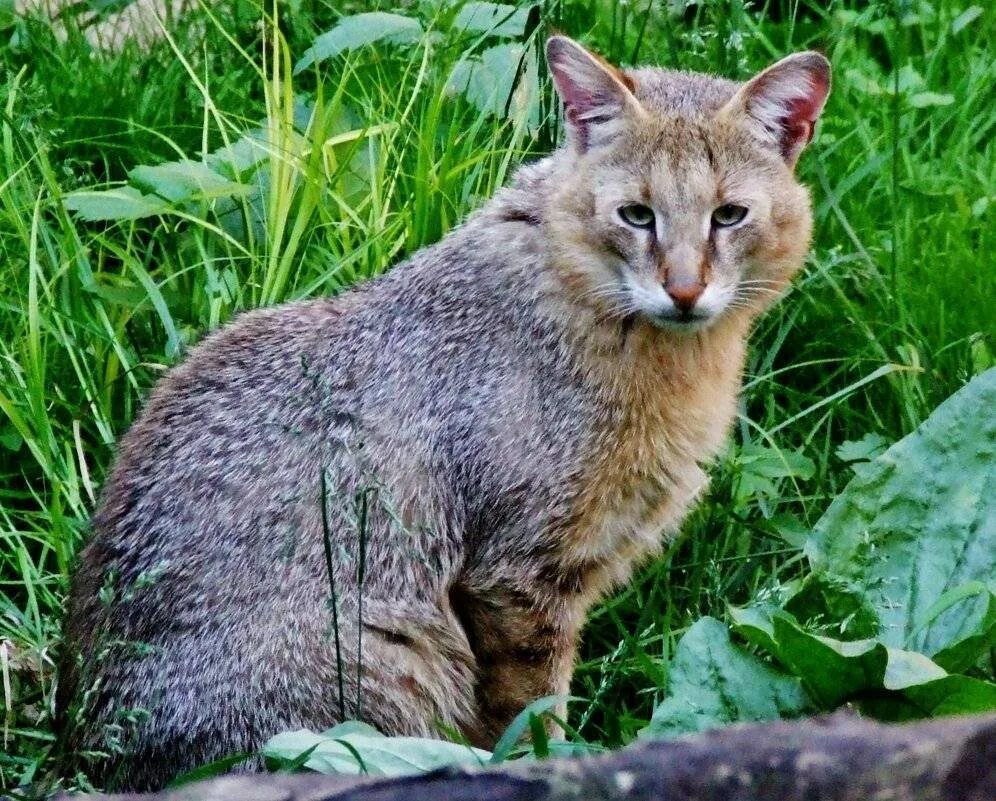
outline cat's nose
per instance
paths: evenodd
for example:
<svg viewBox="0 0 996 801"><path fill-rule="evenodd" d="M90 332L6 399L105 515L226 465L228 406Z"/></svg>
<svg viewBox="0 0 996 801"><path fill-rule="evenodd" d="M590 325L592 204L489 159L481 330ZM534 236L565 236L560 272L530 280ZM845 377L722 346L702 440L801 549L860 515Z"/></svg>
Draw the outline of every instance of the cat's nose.
<svg viewBox="0 0 996 801"><path fill-rule="evenodd" d="M686 283L670 285L665 284L665 290L679 311L686 313L691 311L702 294L705 288L704 284L697 283Z"/></svg>

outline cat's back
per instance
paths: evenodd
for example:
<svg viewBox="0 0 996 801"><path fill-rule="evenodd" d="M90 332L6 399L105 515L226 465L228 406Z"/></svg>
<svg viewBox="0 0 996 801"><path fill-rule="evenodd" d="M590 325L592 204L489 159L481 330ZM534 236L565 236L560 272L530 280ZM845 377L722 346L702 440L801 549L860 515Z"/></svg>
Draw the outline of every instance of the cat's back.
<svg viewBox="0 0 996 801"><path fill-rule="evenodd" d="M182 362L167 372L153 389L142 412L120 443L117 460L94 524L98 531L139 501L134 492L123 489L145 482L147 490L200 476L205 481L188 486L195 495L221 489L222 476L235 473L244 480L254 467L250 452L265 450L315 422L308 417L305 400L310 372L329 343L339 338L349 313L342 303L319 299L246 313L212 334L191 350ZM205 480L214 473L215 481Z"/></svg>
<svg viewBox="0 0 996 801"><path fill-rule="evenodd" d="M202 547L205 559L214 557L219 532L257 530L247 523L286 513L270 508L299 492L302 484L315 483L320 466L335 461L329 449L351 440L404 437L415 448L441 418L480 412L466 404L486 400L535 365L525 363L522 346L536 300L531 271L540 257L540 236L533 225L486 216L385 274L337 297L295 302L245 313L207 337L157 383L138 419L120 441L118 455L93 521L93 541L83 555L84 564L97 551L136 563L131 576L157 559L188 558ZM257 547L249 533L225 546L235 551Z"/></svg>
<svg viewBox="0 0 996 801"><path fill-rule="evenodd" d="M323 353L323 342L336 341L348 318L348 305L320 299L246 313L200 342L154 386L141 414L120 441L117 456L91 523L92 533L74 577L69 636L87 640L89 626L111 609L99 595L128 596L136 584L150 584L142 591L142 605L160 610L165 619L178 612L179 599L167 581L156 579L163 569L197 584L214 582L211 594L226 583L211 577L210 563L241 565L241 583L263 582L266 577L245 575L276 553L272 542L252 535L267 518L293 518L293 508L286 503L298 473L317 457L309 452L328 427L314 403L314 385L309 383L309 363Z"/></svg>

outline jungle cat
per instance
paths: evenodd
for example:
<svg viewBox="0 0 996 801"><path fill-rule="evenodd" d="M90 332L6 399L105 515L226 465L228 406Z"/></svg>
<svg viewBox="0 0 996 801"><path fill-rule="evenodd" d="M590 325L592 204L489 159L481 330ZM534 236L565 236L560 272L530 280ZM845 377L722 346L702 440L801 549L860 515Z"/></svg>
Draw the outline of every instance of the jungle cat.
<svg viewBox="0 0 996 801"><path fill-rule="evenodd" d="M232 753L251 752L281 730L327 728L343 718L361 718L388 734L428 735L457 730L477 746L490 747L516 713L537 697L568 692L579 632L590 606L657 550L707 483L703 467L722 446L734 416L748 334L756 317L777 298L804 261L812 226L809 194L793 175L829 92L830 64L815 51L792 54L744 83L653 68L617 69L564 36L547 41L547 60L565 111L567 141L550 156L520 168L511 182L443 240L346 294L250 312L209 336L161 380L121 445L72 584L59 693L63 749L78 767L82 751L108 751L108 759L84 767L96 782L124 788L158 788L176 774Z"/></svg>

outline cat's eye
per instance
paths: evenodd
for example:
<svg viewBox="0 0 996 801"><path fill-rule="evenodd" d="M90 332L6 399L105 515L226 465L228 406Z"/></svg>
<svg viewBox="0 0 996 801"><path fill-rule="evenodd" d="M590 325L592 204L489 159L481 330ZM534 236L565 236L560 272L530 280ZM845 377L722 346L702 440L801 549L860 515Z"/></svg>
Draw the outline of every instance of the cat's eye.
<svg viewBox="0 0 996 801"><path fill-rule="evenodd" d="M637 228L650 229L654 228L655 218L653 210L647 206L633 203L621 206L618 210L619 217L627 224Z"/></svg>
<svg viewBox="0 0 996 801"><path fill-rule="evenodd" d="M716 208L712 214L712 222L713 226L719 228L726 227L730 227L738 224L744 220L748 212L746 207L734 204L725 204Z"/></svg>

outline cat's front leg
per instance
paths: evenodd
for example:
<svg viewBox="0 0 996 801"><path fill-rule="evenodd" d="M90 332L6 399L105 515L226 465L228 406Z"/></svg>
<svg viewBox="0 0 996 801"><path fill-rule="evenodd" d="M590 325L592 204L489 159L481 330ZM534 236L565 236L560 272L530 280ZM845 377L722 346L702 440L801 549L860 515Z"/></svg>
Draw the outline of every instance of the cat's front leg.
<svg viewBox="0 0 996 801"><path fill-rule="evenodd" d="M491 749L518 713L539 697L568 694L576 655L578 628L558 604L548 605L540 598L516 589L495 587L476 590L466 585L457 585L451 594L453 610L463 625L475 657L478 671L475 692L478 714L477 725L467 735L475 745ZM562 702L553 712L562 719L566 707ZM560 731L551 720L546 727L552 734Z"/></svg>

